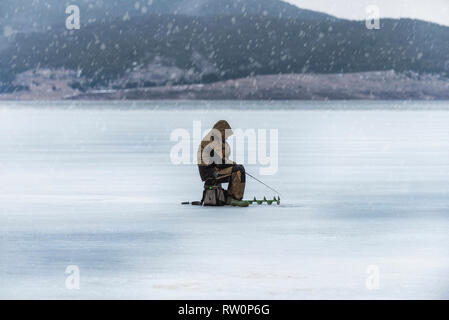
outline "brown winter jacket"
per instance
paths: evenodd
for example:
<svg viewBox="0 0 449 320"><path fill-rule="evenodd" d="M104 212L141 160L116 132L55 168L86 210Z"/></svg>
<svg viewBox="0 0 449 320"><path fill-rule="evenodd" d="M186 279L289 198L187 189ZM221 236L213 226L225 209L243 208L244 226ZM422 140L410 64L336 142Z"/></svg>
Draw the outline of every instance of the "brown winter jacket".
<svg viewBox="0 0 449 320"><path fill-rule="evenodd" d="M198 149L197 158L201 176L204 182L217 168L219 169L231 166L235 163L229 159L230 151L230 146L226 141L233 133L232 129L228 122L224 120L220 120L215 124L213 128L203 139Z"/></svg>

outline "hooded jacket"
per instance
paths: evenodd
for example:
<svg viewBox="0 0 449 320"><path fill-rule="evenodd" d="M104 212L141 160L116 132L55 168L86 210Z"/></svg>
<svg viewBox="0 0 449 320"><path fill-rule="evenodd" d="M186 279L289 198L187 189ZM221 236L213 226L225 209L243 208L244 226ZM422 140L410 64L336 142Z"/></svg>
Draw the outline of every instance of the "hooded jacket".
<svg viewBox="0 0 449 320"><path fill-rule="evenodd" d="M226 141L229 137L233 135L232 129L228 122L224 120L221 120L216 123L212 129L203 139L199 147L197 155L198 161L198 166L212 166L231 165L234 163L229 159L230 151L230 146Z"/></svg>
<svg viewBox="0 0 449 320"><path fill-rule="evenodd" d="M219 170L232 167L235 163L229 159L230 151L230 146L226 141L233 133L228 121L221 120L216 123L213 128L203 139L198 149L197 156L199 171L202 181L206 181L217 178Z"/></svg>

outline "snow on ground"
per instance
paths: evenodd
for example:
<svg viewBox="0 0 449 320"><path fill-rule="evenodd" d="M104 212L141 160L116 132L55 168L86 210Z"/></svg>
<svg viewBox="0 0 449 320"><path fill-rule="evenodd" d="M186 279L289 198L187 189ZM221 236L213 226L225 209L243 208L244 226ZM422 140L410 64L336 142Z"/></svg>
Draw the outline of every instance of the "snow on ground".
<svg viewBox="0 0 449 320"><path fill-rule="evenodd" d="M271 103L213 102L201 103L197 110L191 110L197 102L166 102L116 103L109 108L103 103L78 103L76 108L67 108L67 104L4 103L0 104L0 298L55 298L74 299L89 298L186 299L235 298L286 299L449 298L449 112L440 110L449 107L448 103L405 103L405 110L388 102L312 103L307 102ZM200 199L202 188L195 166L173 166L170 161L170 133L177 128L191 129L193 120L201 120L204 129L223 117L236 128L273 128L279 130L279 173L261 178L282 192L282 206L241 208L200 208L180 205L181 201ZM80 290L67 290L65 269L71 264L80 268ZM366 286L369 265L379 268L379 289L370 291ZM247 198L272 194L254 181L248 180ZM258 166L249 166L248 170L257 175Z"/></svg>

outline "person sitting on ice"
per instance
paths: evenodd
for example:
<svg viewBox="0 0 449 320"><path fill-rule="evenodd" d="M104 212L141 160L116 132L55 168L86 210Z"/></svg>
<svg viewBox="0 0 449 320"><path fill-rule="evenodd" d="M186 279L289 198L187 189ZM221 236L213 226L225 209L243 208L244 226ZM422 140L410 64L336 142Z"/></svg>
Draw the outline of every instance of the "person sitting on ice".
<svg viewBox="0 0 449 320"><path fill-rule="evenodd" d="M244 196L246 177L245 168L241 165L239 165L229 159L230 151L230 147L226 140L233 135L232 129L228 122L224 120L220 120L215 124L213 128L203 139L198 150L198 163L199 171L202 181L208 185L212 185L224 183L229 183L227 193L227 200L226 204L236 206L248 206L248 202L242 201Z"/></svg>

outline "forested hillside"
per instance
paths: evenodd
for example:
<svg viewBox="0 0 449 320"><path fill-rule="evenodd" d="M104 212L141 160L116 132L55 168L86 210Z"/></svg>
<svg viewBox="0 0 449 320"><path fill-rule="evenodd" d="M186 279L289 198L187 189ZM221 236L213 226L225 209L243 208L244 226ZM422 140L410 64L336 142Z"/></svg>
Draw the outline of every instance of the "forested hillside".
<svg viewBox="0 0 449 320"><path fill-rule="evenodd" d="M144 14L128 19L121 17L102 20L85 25L79 30L67 31L63 24L56 24L47 32L18 33L9 47L0 52L0 75L2 92L21 89L27 84L13 82L17 75L29 70L50 69L72 70L79 76L70 83L74 87L83 89L96 88L124 88L158 86L167 84L204 83L255 75L302 73L341 73L390 70L447 76L449 71L449 28L426 22L407 19L398 20L384 19L380 30L368 30L363 22L332 19L327 16L298 9L295 14L299 17L283 16L248 14L251 10L242 10L243 14L227 15L226 12L235 13L231 8L241 11L241 7L216 7L215 12L219 15L206 14L210 1L204 1L203 15L157 14ZM154 1L153 6L160 5L158 12L173 11L174 2L179 9L188 0L175 0L163 6L163 2ZM282 4L279 13L289 5L273 0L263 0L266 5ZM251 3L252 0L243 0L232 3ZM253 7L254 12L260 11L262 7Z"/></svg>

